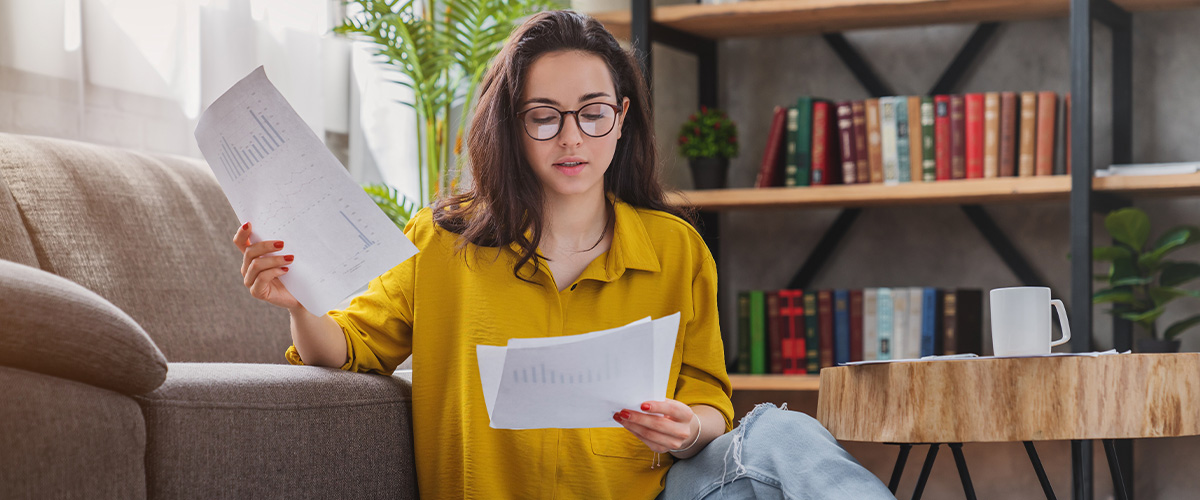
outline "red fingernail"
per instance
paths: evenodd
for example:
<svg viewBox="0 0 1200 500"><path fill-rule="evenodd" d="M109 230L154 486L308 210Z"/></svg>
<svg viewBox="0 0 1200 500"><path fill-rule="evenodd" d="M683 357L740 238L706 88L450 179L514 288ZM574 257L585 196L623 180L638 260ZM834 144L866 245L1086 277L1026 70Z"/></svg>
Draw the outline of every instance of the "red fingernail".
<svg viewBox="0 0 1200 500"><path fill-rule="evenodd" d="M622 419L629 419L631 416L629 412L624 410L620 412L620 415Z"/></svg>
<svg viewBox="0 0 1200 500"><path fill-rule="evenodd" d="M615 413L613 416L613 419L618 422L620 422L621 418L619 413Z"/></svg>
<svg viewBox="0 0 1200 500"><path fill-rule="evenodd" d="M247 229L249 225L249 221L242 226L242 229Z"/></svg>
<svg viewBox="0 0 1200 500"><path fill-rule="evenodd" d="M652 406L648 403L644 403L641 405L641 409L644 411L650 411L651 407Z"/></svg>
<svg viewBox="0 0 1200 500"><path fill-rule="evenodd" d="M285 261L290 262L292 262L294 259L294 255L288 255L284 257Z"/></svg>
<svg viewBox="0 0 1200 500"><path fill-rule="evenodd" d="M282 270L286 272L290 269L287 267L281 267Z"/></svg>
<svg viewBox="0 0 1200 500"><path fill-rule="evenodd" d="M283 242L275 242L274 246L276 247L274 248L281 248L285 245L284 244Z"/></svg>

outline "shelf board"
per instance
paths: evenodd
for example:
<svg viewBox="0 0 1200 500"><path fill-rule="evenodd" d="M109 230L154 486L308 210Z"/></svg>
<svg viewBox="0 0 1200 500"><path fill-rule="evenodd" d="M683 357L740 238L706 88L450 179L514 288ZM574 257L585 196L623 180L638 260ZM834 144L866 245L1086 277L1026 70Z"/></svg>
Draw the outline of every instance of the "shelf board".
<svg viewBox="0 0 1200 500"><path fill-rule="evenodd" d="M735 391L763 390L776 391L805 391L814 392L818 391L820 375L758 375L730 374L729 378Z"/></svg>
<svg viewBox="0 0 1200 500"><path fill-rule="evenodd" d="M1070 194L1070 177L1062 175L1041 177L1018 177L907 183L898 185L869 184L802 187L744 188L680 191L669 193L669 202L714 211L740 209L810 208L890 206L907 205L982 204L1067 200ZM1200 173L1194 174L1151 176L1130 176L1095 178L1092 185L1095 191L1129 196L1160 195L1167 196L1200 195Z"/></svg>
<svg viewBox="0 0 1200 500"><path fill-rule="evenodd" d="M834 32L856 29L878 28L935 24L1004 21L1065 17L1069 12L1069 0L755 0L713 5L681 4L653 8L652 17L656 23L710 39L774 36ZM1200 6L1200 0L1114 0L1116 4L1130 11L1163 10ZM619 38L629 39L631 12L626 10L591 13Z"/></svg>

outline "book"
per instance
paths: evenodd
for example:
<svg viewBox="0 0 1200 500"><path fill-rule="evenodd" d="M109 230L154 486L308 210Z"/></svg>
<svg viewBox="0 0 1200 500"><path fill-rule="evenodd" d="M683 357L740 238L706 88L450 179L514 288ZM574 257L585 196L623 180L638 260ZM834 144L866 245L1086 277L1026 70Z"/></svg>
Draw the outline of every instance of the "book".
<svg viewBox="0 0 1200 500"><path fill-rule="evenodd" d="M984 95L980 93L972 93L965 96L965 149L966 153L965 178L984 178L984 134L985 130L984 115Z"/></svg>
<svg viewBox="0 0 1200 500"><path fill-rule="evenodd" d="M904 347L905 351L905 357L911 359L917 359L921 357L921 351L923 324L923 288L919 287L910 287L905 290L908 295L908 312L906 343Z"/></svg>
<svg viewBox="0 0 1200 500"><path fill-rule="evenodd" d="M942 330L942 294L938 289L931 287L922 288L922 299L921 356L944 355L943 337L939 334Z"/></svg>
<svg viewBox="0 0 1200 500"><path fill-rule="evenodd" d="M1115 164L1103 169L1098 169L1095 173L1095 177L1122 176L1140 176L1193 174L1200 171L1200 162L1177 162L1175 163L1120 164Z"/></svg>
<svg viewBox="0 0 1200 500"><path fill-rule="evenodd" d="M834 366L838 366L850 361L851 342L850 333L849 295L847 290L840 289L834 291L834 327L835 332L834 343Z"/></svg>
<svg viewBox="0 0 1200 500"><path fill-rule="evenodd" d="M750 310L750 296L748 291L739 291L737 296L738 312L738 328L737 332L738 340L738 344L736 372L744 374L751 373Z"/></svg>
<svg viewBox="0 0 1200 500"><path fill-rule="evenodd" d="M834 366L835 353L834 316L833 292L829 290L820 290L818 294L818 305L819 345L820 367L822 368Z"/></svg>
<svg viewBox="0 0 1200 500"><path fill-rule="evenodd" d="M797 120L794 134L795 148L793 154L794 158L792 162L796 168L789 168L785 180L786 186L811 186L812 150L812 123L814 98L810 96L802 96L797 99L795 107Z"/></svg>
<svg viewBox="0 0 1200 500"><path fill-rule="evenodd" d="M867 141L870 177L870 183L883 183L883 167L880 110L880 99L872 98L864 101L865 110Z"/></svg>
<svg viewBox="0 0 1200 500"><path fill-rule="evenodd" d="M1037 103L1037 132L1035 162L1035 175L1045 176L1054 175L1056 116L1058 103L1057 94L1051 91L1038 92Z"/></svg>
<svg viewBox="0 0 1200 500"><path fill-rule="evenodd" d="M878 290L874 288L867 288L862 290L863 296L862 316L863 346L863 360L874 360L878 359L878 323L877 306Z"/></svg>
<svg viewBox="0 0 1200 500"><path fill-rule="evenodd" d="M805 314L803 299L803 292L799 290L786 290L779 290L780 310L780 315L783 319L784 327L782 338L784 363L782 374L807 374L806 357L805 334L804 328Z"/></svg>
<svg viewBox="0 0 1200 500"><path fill-rule="evenodd" d="M965 142L966 129L965 122L965 101L962 95L950 95L950 143L951 179L966 179L966 170L965 159L966 155Z"/></svg>
<svg viewBox="0 0 1200 500"><path fill-rule="evenodd" d="M909 100L905 97L892 97L895 108L896 128L896 142L898 169L898 176L899 182L904 183L911 182L913 179L911 175L911 161L909 131L907 102Z"/></svg>
<svg viewBox="0 0 1200 500"><path fill-rule="evenodd" d="M841 170L840 166L838 126L836 118L833 114L835 112L833 104L824 100L817 100L813 102L812 133L811 185L841 184Z"/></svg>
<svg viewBox="0 0 1200 500"><path fill-rule="evenodd" d="M893 359L892 353L893 343L893 318L895 312L891 288L877 288L876 312L877 321L876 332L878 341L877 354L877 359L882 360L888 360Z"/></svg>
<svg viewBox="0 0 1200 500"><path fill-rule="evenodd" d="M880 133L880 147L882 164L883 182L890 185L899 184L899 179L897 117L895 102L893 97L884 97L879 99L880 121L879 125Z"/></svg>
<svg viewBox="0 0 1200 500"><path fill-rule="evenodd" d="M891 338L892 354L892 359L910 359L908 347L909 341L909 297L908 288L897 287L889 289L893 306Z"/></svg>
<svg viewBox="0 0 1200 500"><path fill-rule="evenodd" d="M1037 94L1033 92L1022 92L1020 95L1018 152L1017 175L1023 177L1035 175L1036 118L1037 104Z"/></svg>
<svg viewBox="0 0 1200 500"><path fill-rule="evenodd" d="M1013 177L1016 172L1016 158L1017 111L1017 95L1013 92L1001 92L1000 97L1000 132L998 160L998 176L1003 177Z"/></svg>
<svg viewBox="0 0 1200 500"><path fill-rule="evenodd" d="M768 362L767 358L766 320L764 292L760 290L749 291L749 320L750 342L750 374L767 374Z"/></svg>
<svg viewBox="0 0 1200 500"><path fill-rule="evenodd" d="M935 114L935 179L939 181L951 179L951 147L950 96L946 95L934 96Z"/></svg>
<svg viewBox="0 0 1200 500"><path fill-rule="evenodd" d="M935 147L935 110L933 97L926 96L920 98L920 111L922 170L923 181L930 182L937 180L937 166Z"/></svg>
<svg viewBox="0 0 1200 500"><path fill-rule="evenodd" d="M1000 109L1000 94L995 92L984 93L984 140L983 177L988 178L994 178L999 176L999 135Z"/></svg>
<svg viewBox="0 0 1200 500"><path fill-rule="evenodd" d="M867 133L865 103L864 101L852 101L852 117L854 129L856 169L856 183L870 183L871 179Z"/></svg>
<svg viewBox="0 0 1200 500"><path fill-rule="evenodd" d="M922 119L921 96L908 96L907 101L907 112L910 178L912 182L920 182L924 180Z"/></svg>
<svg viewBox="0 0 1200 500"><path fill-rule="evenodd" d="M767 373L774 374L783 374L784 358L782 337L783 329L783 321L780 315L780 304L778 291L764 291L767 324Z"/></svg>
<svg viewBox="0 0 1200 500"><path fill-rule="evenodd" d="M851 102L846 101L837 104L837 123L839 135L839 143L841 155L842 180L844 184L853 184L857 182L856 150L854 136L853 110Z"/></svg>
<svg viewBox="0 0 1200 500"><path fill-rule="evenodd" d="M953 354L974 353L983 356L982 327L982 290L957 289L952 291L946 291L943 298L943 310L944 350L946 354Z"/></svg>
<svg viewBox="0 0 1200 500"><path fill-rule="evenodd" d="M806 371L811 374L818 374L820 369L819 338L819 329L817 296L812 293L805 293L803 297L805 316L805 355Z"/></svg>
<svg viewBox="0 0 1200 500"><path fill-rule="evenodd" d="M849 296L850 346L849 361L862 361L864 356L863 317L863 291L858 289L849 291Z"/></svg>
<svg viewBox="0 0 1200 500"><path fill-rule="evenodd" d="M774 106L771 125L769 131L766 148L763 155L755 185L760 188L784 185L782 179L785 143L787 108L780 106Z"/></svg>
<svg viewBox="0 0 1200 500"><path fill-rule="evenodd" d="M796 182L799 176L799 166L797 162L798 156L797 149L799 146L797 139L799 135L800 112L796 106L788 106L787 111L786 127L785 170L783 177L784 179L784 185L790 187L797 186Z"/></svg>

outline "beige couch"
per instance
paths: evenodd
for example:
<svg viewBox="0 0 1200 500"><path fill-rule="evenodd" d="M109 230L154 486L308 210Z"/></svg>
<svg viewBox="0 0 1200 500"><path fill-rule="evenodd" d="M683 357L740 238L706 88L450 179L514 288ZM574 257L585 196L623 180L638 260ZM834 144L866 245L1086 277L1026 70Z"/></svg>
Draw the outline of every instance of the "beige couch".
<svg viewBox="0 0 1200 500"><path fill-rule="evenodd" d="M335 369L287 365L283 353L291 343L287 313L252 298L240 280L241 255L230 242L239 222L205 163L197 160L136 152L57 139L0 134L0 491L1 498L165 498L416 498L409 383L403 378L344 372Z"/></svg>

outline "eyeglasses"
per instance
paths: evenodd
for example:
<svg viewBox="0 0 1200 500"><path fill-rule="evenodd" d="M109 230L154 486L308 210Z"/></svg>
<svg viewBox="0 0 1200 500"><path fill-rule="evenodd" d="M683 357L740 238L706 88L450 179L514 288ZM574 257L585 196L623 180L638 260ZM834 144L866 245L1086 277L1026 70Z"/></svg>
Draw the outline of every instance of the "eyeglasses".
<svg viewBox="0 0 1200 500"><path fill-rule="evenodd" d="M539 141L551 140L561 132L564 122L564 115L572 114L581 132L590 137L603 137L614 129L617 115L621 112L621 107L613 104L605 103L591 103L577 110L562 111L550 106L539 106L518 113L517 117L523 117L522 121L526 133L533 139Z"/></svg>

